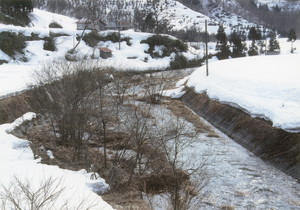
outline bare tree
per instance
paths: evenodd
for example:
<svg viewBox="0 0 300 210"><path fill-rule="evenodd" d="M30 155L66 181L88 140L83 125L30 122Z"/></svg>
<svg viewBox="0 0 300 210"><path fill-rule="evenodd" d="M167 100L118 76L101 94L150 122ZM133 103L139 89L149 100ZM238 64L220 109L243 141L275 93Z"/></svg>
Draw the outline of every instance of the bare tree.
<svg viewBox="0 0 300 210"><path fill-rule="evenodd" d="M163 151L167 160L173 184L169 187L170 203L173 210L190 209L193 200L199 196L200 191L208 184L208 177L205 169L207 162L206 158L204 156L196 157L193 153L189 151L192 147L194 142L195 142L196 132L193 127L190 127L186 121L177 117L175 121L164 122L164 128L158 127L157 136L157 143L162 151Z"/></svg>
<svg viewBox="0 0 300 210"><path fill-rule="evenodd" d="M97 72L96 76L97 96L98 100L97 107L97 113L99 125L101 129L101 131L98 135L99 142L104 142L103 143L104 151L104 168L107 168L107 128L108 124L116 118L118 117L118 110L117 108L119 104L114 100L111 97L111 93L109 84L112 79L112 75L111 75L110 71L104 71L102 70ZM102 141L101 140L102 137Z"/></svg>
<svg viewBox="0 0 300 210"><path fill-rule="evenodd" d="M85 18L89 19L93 21L95 21L99 19L104 19L106 14L106 12L107 0L85 0L83 3L83 7Z"/></svg>
<svg viewBox="0 0 300 210"><path fill-rule="evenodd" d="M142 192L142 183L141 179L143 174L144 169L143 160L145 151L151 142L152 137L152 133L153 133L151 129L152 125L150 112L151 106L144 104L140 102L136 102L138 103L132 105L130 109L126 113L126 117L123 125L125 132L127 132L132 149L135 153L134 166L129 178L128 183L131 184L133 177L135 173L135 168L137 168L137 175L138 181L140 185L140 198L143 199Z"/></svg>
<svg viewBox="0 0 300 210"><path fill-rule="evenodd" d="M155 104L159 104L161 101L162 100L164 91L166 90L169 85L169 83L167 79L165 77L163 73L155 73L153 74L148 74L150 75L146 77L144 81L143 88L145 92L144 95L145 93L146 101L148 98L148 102Z"/></svg>
<svg viewBox="0 0 300 210"><path fill-rule="evenodd" d="M72 206L72 209L83 209L87 210L92 208L95 206L96 202L87 203L86 201L79 201L74 208L74 204L70 204L69 201L62 197L66 188L61 187L63 179L48 178L44 180L37 184L33 184L32 181L27 179L23 180L17 177L14 177L10 184L0 186L0 208L4 210L9 209L21 210L25 209L30 210L40 210L53 209L66 210L71 209L70 206Z"/></svg>
<svg viewBox="0 0 300 210"><path fill-rule="evenodd" d="M80 161L88 158L87 145L92 134L88 131L96 122L92 120L94 106L93 97L93 92L96 88L95 78L93 72L88 64L84 63L79 64L58 62L44 67L41 71L37 71L35 76L38 86L33 92L33 96L41 113L49 117L52 127L53 134L58 144L63 145L72 146L75 150L73 158L74 161Z"/></svg>
<svg viewBox="0 0 300 210"><path fill-rule="evenodd" d="M125 101L126 96L129 94L129 90L130 88L133 84L132 77L129 75L127 75L122 72L114 72L113 77L113 78L111 81L110 87L109 91L111 96L114 100L116 103L120 105L124 103Z"/></svg>
<svg viewBox="0 0 300 210"><path fill-rule="evenodd" d="M110 12L109 12L107 16L108 16L108 20L109 22L113 22L117 25L115 25L115 29L119 29L120 27L120 22L123 21L128 21L131 19L131 15L130 11L125 8L128 6L126 1L112 0L110 1L111 7Z"/></svg>
<svg viewBox="0 0 300 210"><path fill-rule="evenodd" d="M152 25L154 32L158 34L161 33L165 33L171 29L171 27L167 12L168 12L170 2L167 0L148 0L146 4L146 9L147 7L148 13L146 19L146 25L147 23L151 25Z"/></svg>
<svg viewBox="0 0 300 210"><path fill-rule="evenodd" d="M56 201L63 191L64 189L60 187L60 182L50 178L41 183L38 189L33 189L29 180L23 182L18 178L14 176L13 182L7 187L3 185L1 191L0 196L2 203L2 208L8 207L19 210L24 209L37 210L42 209L47 206L52 208Z"/></svg>

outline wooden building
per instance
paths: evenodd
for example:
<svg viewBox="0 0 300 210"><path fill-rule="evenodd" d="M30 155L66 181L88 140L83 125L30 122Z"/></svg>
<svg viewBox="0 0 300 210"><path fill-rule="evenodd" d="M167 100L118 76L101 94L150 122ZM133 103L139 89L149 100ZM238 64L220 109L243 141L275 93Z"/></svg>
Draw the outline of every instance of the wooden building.
<svg viewBox="0 0 300 210"><path fill-rule="evenodd" d="M110 48L104 47L99 47L100 55L101 58L106 59L110 57L112 57L112 50L108 49Z"/></svg>
<svg viewBox="0 0 300 210"><path fill-rule="evenodd" d="M90 20L80 20L76 22L77 26L77 30L86 30L84 29L92 30L101 31L106 29L106 23L105 23L99 19L94 21Z"/></svg>

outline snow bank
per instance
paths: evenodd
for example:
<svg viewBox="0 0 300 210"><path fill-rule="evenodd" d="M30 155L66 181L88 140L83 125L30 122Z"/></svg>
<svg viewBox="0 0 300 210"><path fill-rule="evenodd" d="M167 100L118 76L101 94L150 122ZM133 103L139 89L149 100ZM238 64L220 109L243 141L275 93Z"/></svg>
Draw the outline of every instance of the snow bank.
<svg viewBox="0 0 300 210"><path fill-rule="evenodd" d="M0 65L0 97L20 91L26 89L27 84L31 82L32 81L31 76L32 73L34 68L36 68L31 65L27 65L9 64L2 64L4 65Z"/></svg>
<svg viewBox="0 0 300 210"><path fill-rule="evenodd" d="M87 173L83 170L77 172L61 169L56 166L52 166L41 164L39 164L39 160L35 160L28 141L20 139L10 134L11 131L25 121L35 117L35 113L28 113L23 116L12 123L0 125L0 186L11 187L9 186L15 181L15 177L25 184L28 180L31 188L35 190L39 189L40 185L51 178L53 181L53 188L58 187L54 191L56 192L63 189L63 191L56 202L51 207L46 205L44 209L60 209L67 201L68 205L68 209L76 209L80 205L80 209L85 209L92 206L92 209L98 210L99 209L105 210L114 209L100 198L101 197L91 191L91 189L98 192L106 190L108 186L103 179L99 178L95 180L91 180L92 174ZM21 209L25 209L24 202L26 201L22 200ZM0 194L4 190L0 187ZM17 198L19 195L13 195Z"/></svg>
<svg viewBox="0 0 300 210"><path fill-rule="evenodd" d="M25 57L29 59L27 63L12 59L0 50L0 58L9 62L0 66L0 98L9 94L26 89L26 86L31 83L32 72L41 68L44 63L50 65L52 60L64 59L67 52L74 47L77 42L76 35L83 32L76 30L76 19L71 18L41 10L35 9L30 15L33 24L29 27L25 27L0 24L0 31L7 31L19 33L29 36L33 33L38 34L39 38L49 36L51 32L67 35L54 38L57 50L53 52L44 50L43 48L44 40L26 41ZM100 58L100 54L98 49L87 46L82 40L76 49L77 52L76 57L80 60L86 60L96 65L107 67L117 68L121 70L151 70L164 69L168 67L174 55L164 58L154 59L148 54L144 52L150 47L146 44L140 44L141 40L145 40L154 34L135 32L131 30L121 32L121 37L130 37L132 45L128 46L125 41L121 43L119 48L119 43L113 43L110 41L98 43L98 47L109 47L112 51L112 57L108 59L104 59ZM196 58L199 52L186 52L184 55L190 59ZM49 28L50 22L57 22L64 28L58 29ZM114 31L101 32L104 36Z"/></svg>
<svg viewBox="0 0 300 210"><path fill-rule="evenodd" d="M194 88L197 93L206 92L210 98L218 100L222 102L238 106L246 110L254 116L260 116L271 120L274 126L290 131L300 131L300 85L299 80L300 76L300 72L298 64L300 55L280 55L278 56L259 56L227 60L215 62L209 65L209 76L206 78L206 67L204 66L192 73L187 79L187 86Z"/></svg>

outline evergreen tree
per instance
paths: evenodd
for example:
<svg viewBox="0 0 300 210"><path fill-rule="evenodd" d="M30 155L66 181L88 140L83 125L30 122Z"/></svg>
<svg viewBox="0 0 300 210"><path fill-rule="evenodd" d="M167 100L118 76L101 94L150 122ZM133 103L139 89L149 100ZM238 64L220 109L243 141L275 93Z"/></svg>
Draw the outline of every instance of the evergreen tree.
<svg viewBox="0 0 300 210"><path fill-rule="evenodd" d="M230 49L228 43L227 36L225 32L224 27L221 25L219 25L218 33L217 33L216 37L217 41L216 50L218 51L217 55L218 59L227 59L230 55L231 54Z"/></svg>
<svg viewBox="0 0 300 210"><path fill-rule="evenodd" d="M230 34L230 40L229 40L232 46L232 51L231 56L234 58L238 57L242 57L246 56L246 52L247 48L245 43L243 43L240 35L235 31Z"/></svg>
<svg viewBox="0 0 300 210"><path fill-rule="evenodd" d="M280 47L279 43L276 38L276 33L272 32L270 35L269 45L268 48L268 52L274 52L278 51L276 52L280 51Z"/></svg>
<svg viewBox="0 0 300 210"><path fill-rule="evenodd" d="M33 5L32 0L0 0L0 11L6 15L10 16L11 17L16 21L15 24L23 26L28 25L30 21L28 14L29 13L33 11Z"/></svg>
<svg viewBox="0 0 300 210"><path fill-rule="evenodd" d="M297 36L294 28L291 28L288 35L288 41L292 41L293 43L297 38Z"/></svg>
<svg viewBox="0 0 300 210"><path fill-rule="evenodd" d="M276 4L277 5L273 7L273 11L277 12L281 12L281 8Z"/></svg>
<svg viewBox="0 0 300 210"><path fill-rule="evenodd" d="M262 39L262 35L260 30L253 26L253 28L252 26L249 30L248 37L248 39L253 41L254 40L260 40Z"/></svg>
<svg viewBox="0 0 300 210"><path fill-rule="evenodd" d="M295 31L293 27L292 29L290 29L288 36L288 41L292 42L291 43L291 51L289 52L294 53L294 50L297 48L294 48L293 43L297 38L296 32Z"/></svg>
<svg viewBox="0 0 300 210"><path fill-rule="evenodd" d="M253 56L258 55L258 46L257 48L255 40L253 40L250 47L249 46L248 54L249 56Z"/></svg>
<svg viewBox="0 0 300 210"><path fill-rule="evenodd" d="M0 2L1 12L8 15L13 16L14 16L14 14L19 12L24 13L28 13L33 11L33 4L32 0L0 0Z"/></svg>

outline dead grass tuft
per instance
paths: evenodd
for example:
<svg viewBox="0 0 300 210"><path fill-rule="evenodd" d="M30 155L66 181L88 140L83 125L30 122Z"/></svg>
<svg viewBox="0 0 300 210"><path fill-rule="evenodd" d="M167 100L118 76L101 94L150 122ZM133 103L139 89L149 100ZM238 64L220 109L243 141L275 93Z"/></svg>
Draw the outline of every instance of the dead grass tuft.
<svg viewBox="0 0 300 210"><path fill-rule="evenodd" d="M103 195L101 197L114 208L118 210L151 210L151 208L145 202L145 201L139 199L138 195L133 192L123 193L119 192L121 193L111 193Z"/></svg>
<svg viewBox="0 0 300 210"><path fill-rule="evenodd" d="M195 126L196 132L201 133L207 133L208 135L209 136L214 137L218 137L218 135L207 125L203 122L199 116L190 109L183 104L184 103L179 100L172 100L167 104L167 108L171 110L173 114L177 116L182 118L191 123Z"/></svg>
<svg viewBox="0 0 300 210"><path fill-rule="evenodd" d="M30 104L30 98L27 93L23 93L23 94L6 98L0 100L0 124L7 123L7 122L15 120L18 117L27 112L32 111Z"/></svg>

